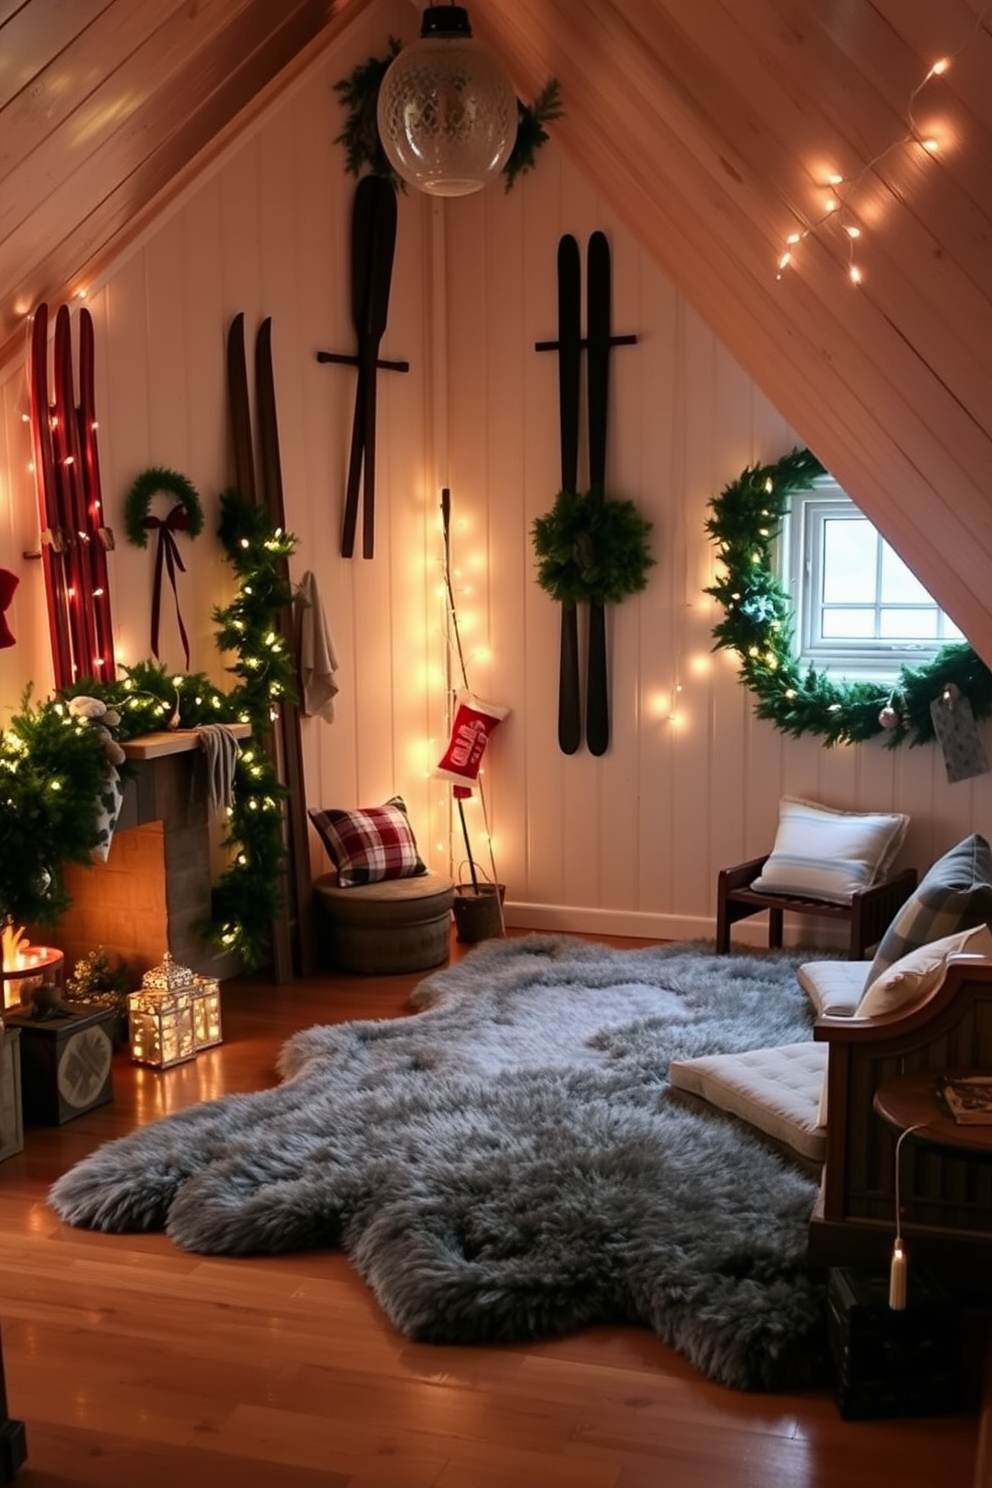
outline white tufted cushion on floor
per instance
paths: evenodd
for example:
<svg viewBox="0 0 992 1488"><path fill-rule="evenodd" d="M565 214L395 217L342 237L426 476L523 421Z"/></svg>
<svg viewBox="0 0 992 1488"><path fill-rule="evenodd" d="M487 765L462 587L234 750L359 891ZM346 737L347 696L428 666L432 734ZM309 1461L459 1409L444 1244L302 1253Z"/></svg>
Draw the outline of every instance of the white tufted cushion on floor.
<svg viewBox="0 0 992 1488"><path fill-rule="evenodd" d="M797 970L797 980L818 1016L853 1016L864 992L864 979L871 965L869 961L851 961L828 960L802 964Z"/></svg>
<svg viewBox="0 0 992 1488"><path fill-rule="evenodd" d="M824 1084L828 1047L826 1043L803 1043L733 1054L717 1055L671 1062L670 1076L673 1087L697 1096L734 1115L814 1162L823 1162L827 1132L817 1123Z"/></svg>

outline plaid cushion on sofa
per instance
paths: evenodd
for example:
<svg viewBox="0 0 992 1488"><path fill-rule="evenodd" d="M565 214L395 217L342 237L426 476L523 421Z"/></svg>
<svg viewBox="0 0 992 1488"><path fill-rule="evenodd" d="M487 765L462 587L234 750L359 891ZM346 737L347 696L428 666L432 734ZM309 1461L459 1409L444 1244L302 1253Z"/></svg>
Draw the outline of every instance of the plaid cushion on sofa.
<svg viewBox="0 0 992 1488"><path fill-rule="evenodd" d="M381 806L354 810L330 809L310 809L308 814L338 872L339 887L350 887L427 873L426 866L420 858L407 815L405 803L400 796L394 796Z"/></svg>
<svg viewBox="0 0 992 1488"><path fill-rule="evenodd" d="M960 842L934 864L896 915L882 938L865 982L865 991L885 971L904 956L931 942L984 923L992 924L992 848L982 835L974 833Z"/></svg>

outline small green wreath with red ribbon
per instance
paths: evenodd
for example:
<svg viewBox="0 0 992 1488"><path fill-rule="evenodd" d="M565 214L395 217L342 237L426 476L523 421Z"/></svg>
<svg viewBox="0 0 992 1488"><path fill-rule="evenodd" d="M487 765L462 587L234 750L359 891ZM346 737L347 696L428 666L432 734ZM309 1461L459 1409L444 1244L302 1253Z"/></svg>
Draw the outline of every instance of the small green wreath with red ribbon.
<svg viewBox="0 0 992 1488"><path fill-rule="evenodd" d="M161 467L150 467L135 480L125 501L125 531L128 541L140 548L147 547L149 531L158 531L152 601L151 646L153 655L159 660L159 634L163 575L167 572L175 598L177 622L184 649L186 670L190 668L189 642L180 611L176 571L186 572L175 538L176 532L185 532L192 540L202 532L204 518L199 496L193 484L183 474ZM153 497L161 493L175 497L175 503L163 519L151 513Z"/></svg>

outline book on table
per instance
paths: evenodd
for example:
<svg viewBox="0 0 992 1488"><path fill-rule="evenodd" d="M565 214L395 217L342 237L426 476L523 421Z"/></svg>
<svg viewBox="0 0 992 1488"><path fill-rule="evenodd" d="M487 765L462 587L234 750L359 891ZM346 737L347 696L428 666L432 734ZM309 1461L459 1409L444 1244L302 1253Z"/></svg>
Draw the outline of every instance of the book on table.
<svg viewBox="0 0 992 1488"><path fill-rule="evenodd" d="M977 1075L943 1076L938 1080L937 1089L954 1120L960 1124L992 1124L992 1074Z"/></svg>

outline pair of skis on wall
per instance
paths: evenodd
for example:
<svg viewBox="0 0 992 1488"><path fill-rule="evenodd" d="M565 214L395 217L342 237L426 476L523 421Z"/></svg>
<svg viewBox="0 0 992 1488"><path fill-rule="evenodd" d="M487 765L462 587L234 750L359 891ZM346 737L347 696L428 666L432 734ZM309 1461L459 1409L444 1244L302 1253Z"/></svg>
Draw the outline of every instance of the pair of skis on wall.
<svg viewBox="0 0 992 1488"><path fill-rule="evenodd" d="M581 267L578 241L569 233L559 240L557 260L559 398L562 490L577 494L578 471L581 351L586 348L590 488L604 492L605 485L610 346L616 343L611 335L611 266L609 245L605 233L593 232L588 247L586 315L587 331L585 341L581 336ZM591 755L605 754L611 737L604 605L590 603L586 679L586 742ZM558 727L559 748L568 755L577 752L582 736L577 606L562 604L561 622Z"/></svg>
<svg viewBox="0 0 992 1488"><path fill-rule="evenodd" d="M49 394L49 321L47 304L41 303L34 313L30 357L30 416L41 529L41 545L55 685L59 690L87 677L110 682L115 676L112 621L106 555L114 540L103 519L97 440L94 377L95 351L92 316L85 307L79 311L79 402L75 402L70 310L60 305L55 320L52 390Z"/></svg>
<svg viewBox="0 0 992 1488"><path fill-rule="evenodd" d="M238 313L229 327L227 351L228 388L236 484L243 501L264 505L272 526L286 529L272 351L271 318L265 318L258 330L255 348L255 376L259 478L256 482L255 444L252 431L243 313ZM294 974L309 975L314 969L311 926L312 894L299 706L283 697L264 744L281 783L288 789L284 821L292 919L285 905L272 929L274 978L281 985L293 979ZM289 610L277 622L278 632L292 648L295 644ZM287 563L282 578L289 579Z"/></svg>

